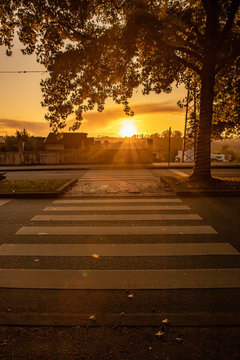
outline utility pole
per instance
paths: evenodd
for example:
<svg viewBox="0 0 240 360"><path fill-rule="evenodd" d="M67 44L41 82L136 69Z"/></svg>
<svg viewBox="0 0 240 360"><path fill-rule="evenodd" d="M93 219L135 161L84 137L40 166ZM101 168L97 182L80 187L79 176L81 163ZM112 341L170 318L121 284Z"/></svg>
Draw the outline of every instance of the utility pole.
<svg viewBox="0 0 240 360"><path fill-rule="evenodd" d="M190 89L188 88L186 107L185 124L183 143L182 156L182 162L195 162L196 145L197 129L198 125L197 112L197 100L196 87L195 85L190 96Z"/></svg>

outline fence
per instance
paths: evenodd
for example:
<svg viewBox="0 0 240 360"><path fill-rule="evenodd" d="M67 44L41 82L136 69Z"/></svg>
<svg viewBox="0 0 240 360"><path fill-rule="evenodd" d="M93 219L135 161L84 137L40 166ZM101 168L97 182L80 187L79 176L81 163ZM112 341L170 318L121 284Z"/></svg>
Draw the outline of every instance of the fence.
<svg viewBox="0 0 240 360"><path fill-rule="evenodd" d="M147 149L96 149L91 151L71 150L64 150L54 151L54 150L34 152L0 152L0 165L42 165L69 164L104 163L145 163L153 161L153 154Z"/></svg>

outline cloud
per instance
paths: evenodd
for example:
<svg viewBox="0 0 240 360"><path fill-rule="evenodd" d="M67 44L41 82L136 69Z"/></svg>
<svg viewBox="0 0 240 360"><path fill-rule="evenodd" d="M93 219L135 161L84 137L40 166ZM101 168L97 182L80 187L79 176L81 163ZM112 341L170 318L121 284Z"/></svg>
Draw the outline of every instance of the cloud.
<svg viewBox="0 0 240 360"><path fill-rule="evenodd" d="M91 133L113 132L119 127L119 119L132 119L126 115L123 110L123 106L118 105L116 106L106 108L103 112L91 111L84 114L84 120L80 128L80 131L93 132ZM50 130L48 122L43 120L43 122L27 121L2 118L0 121L0 134L2 135L8 132L12 135L17 130L21 130L24 128L32 134L36 136L42 136L47 135ZM160 103L146 103L131 105L135 113L134 122L142 121L143 124L145 121L142 117L141 121L136 117L143 115L150 114L163 114L182 115L184 111L172 102L164 102ZM67 125L64 131L68 131L68 129L74 121L73 117L67 121ZM150 117L148 117L148 125Z"/></svg>
<svg viewBox="0 0 240 360"><path fill-rule="evenodd" d="M48 134L49 130L49 125L46 121L40 122L36 122L32 121L32 122L20 120L12 119L0 119L0 133L11 132L11 133L16 130L21 130L25 128L28 131L32 134L42 136L40 135L46 134L44 135Z"/></svg>
<svg viewBox="0 0 240 360"><path fill-rule="evenodd" d="M154 103L138 104L133 106L133 110L134 110L136 115L139 115L151 113L168 113L181 114L184 110L173 104L169 102L166 102L162 103Z"/></svg>
<svg viewBox="0 0 240 360"><path fill-rule="evenodd" d="M102 128L122 118L127 118L123 110L123 107L119 105L119 106L109 108L100 113L96 111L88 112L84 114L84 120L81 126L87 125L88 130L100 127ZM160 103L151 103L135 104L130 107L134 110L135 116L141 116L141 115L157 113L162 114L170 113L176 115L182 115L184 110L180 108L176 105L171 102L164 102Z"/></svg>

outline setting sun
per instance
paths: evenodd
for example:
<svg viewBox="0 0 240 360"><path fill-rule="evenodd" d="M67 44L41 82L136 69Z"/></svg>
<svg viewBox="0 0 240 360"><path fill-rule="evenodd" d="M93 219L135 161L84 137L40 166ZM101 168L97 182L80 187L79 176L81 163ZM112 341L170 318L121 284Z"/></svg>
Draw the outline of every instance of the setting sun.
<svg viewBox="0 0 240 360"><path fill-rule="evenodd" d="M130 124L127 124L123 126L120 131L120 135L123 137L130 137L134 135L135 134L137 134L137 131L134 125Z"/></svg>

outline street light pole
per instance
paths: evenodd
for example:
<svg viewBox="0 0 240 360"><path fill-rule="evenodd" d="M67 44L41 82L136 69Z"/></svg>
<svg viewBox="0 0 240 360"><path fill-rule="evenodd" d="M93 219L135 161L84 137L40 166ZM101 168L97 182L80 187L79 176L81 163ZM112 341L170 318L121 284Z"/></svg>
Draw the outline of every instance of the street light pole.
<svg viewBox="0 0 240 360"><path fill-rule="evenodd" d="M169 136L168 151L168 169L170 166L170 157L171 143L171 127L169 127Z"/></svg>

